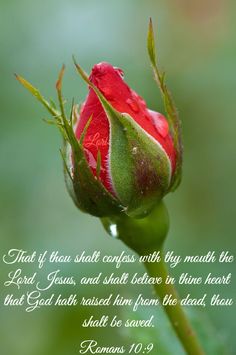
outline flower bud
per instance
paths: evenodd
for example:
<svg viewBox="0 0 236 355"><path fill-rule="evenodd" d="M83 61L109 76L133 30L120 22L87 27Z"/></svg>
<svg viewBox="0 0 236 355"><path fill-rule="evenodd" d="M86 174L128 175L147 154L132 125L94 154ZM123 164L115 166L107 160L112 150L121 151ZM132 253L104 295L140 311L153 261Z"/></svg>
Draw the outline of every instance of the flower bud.
<svg viewBox="0 0 236 355"><path fill-rule="evenodd" d="M134 91L130 88L124 80L122 70L104 62L94 66L88 80L77 63L77 69L89 84L89 92L78 116L75 128L75 136L79 141L83 133L83 147L88 164L95 178L99 180L104 187L122 206L124 211L131 216L142 216L148 213L163 197L170 189L176 166L176 151L166 118L161 114L148 109L144 100ZM97 167L99 159L99 175Z"/></svg>
<svg viewBox="0 0 236 355"><path fill-rule="evenodd" d="M167 118L157 112L148 109L144 100L133 90L128 86L124 79L122 70L105 62L94 65L89 78L79 65L74 61L78 72L88 85L89 89L88 95L79 112L73 103L70 118L66 117L61 89L64 70L63 66L56 84L60 109L56 108L55 104L47 102L38 90L23 78L17 75L17 78L46 108L54 118L51 122L60 129L64 142L62 154L67 188L77 207L83 211L99 217L113 216L124 213L131 217L143 217L149 214L152 209L159 204L163 197L178 186L181 176L182 150L180 125L174 104L165 84L164 75L159 72L156 61L152 24L150 21L148 36L148 51L155 78L159 86L166 110Z"/></svg>

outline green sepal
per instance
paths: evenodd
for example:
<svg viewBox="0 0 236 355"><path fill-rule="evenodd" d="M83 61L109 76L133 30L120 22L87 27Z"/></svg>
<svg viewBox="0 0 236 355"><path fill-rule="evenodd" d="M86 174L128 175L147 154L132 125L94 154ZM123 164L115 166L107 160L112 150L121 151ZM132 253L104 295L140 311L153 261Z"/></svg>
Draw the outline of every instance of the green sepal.
<svg viewBox="0 0 236 355"><path fill-rule="evenodd" d="M107 216L110 214L114 214L119 213L122 209L118 200L117 200L105 189L100 181L92 172L85 157L83 148L74 135L73 129L71 129L69 133L68 142L66 146L67 147L66 164L67 168L65 169L66 181L68 190L76 205L83 211L98 217L103 216ZM71 159L73 159L73 168L72 166Z"/></svg>
<svg viewBox="0 0 236 355"><path fill-rule="evenodd" d="M162 147L138 125L130 115L116 111L99 90L89 79L85 72L74 60L77 70L81 76L94 91L99 99L109 120L111 133L109 157L110 161L110 169L112 180L112 185L122 205L127 206L125 209L126 214L135 217L141 217L147 214L153 207L165 194L169 188L171 173L170 161L166 153Z"/></svg>
<svg viewBox="0 0 236 355"><path fill-rule="evenodd" d="M164 196L167 192L169 187L171 175L171 166L170 161L166 153L161 146L138 125L129 114L120 114L118 118L125 129L129 147L129 153L132 157L133 175L134 184L132 198L129 203L128 208L126 213L130 216L135 217L142 217L150 212L150 211Z"/></svg>
<svg viewBox="0 0 236 355"><path fill-rule="evenodd" d="M23 78L19 76L16 76L18 81L42 103L53 116L53 122L59 129L62 134L63 140L63 147L61 153L63 160L64 172L67 188L69 193L77 207L83 211L98 217L101 217L119 213L123 208L118 200L109 193L104 187L98 178L94 176L88 164L81 141L79 142L76 137L73 128L73 117L67 120L64 108L64 103L61 91L62 81L65 67L63 66L56 84L60 108L60 111L55 109L55 107L46 101L39 91ZM72 116L75 108L72 108ZM73 169L71 162L73 159Z"/></svg>
<svg viewBox="0 0 236 355"><path fill-rule="evenodd" d="M161 73L158 67L157 63L155 43L153 27L151 18L150 18L148 34L147 39L147 47L149 56L155 79L158 85L161 92L164 103L165 108L170 130L177 156L176 157L176 166L174 174L173 174L169 190L173 191L177 188L181 181L182 169L182 149L183 151L182 142L181 127L181 123L179 119L178 112L175 106L174 102L168 89L165 82L165 73Z"/></svg>
<svg viewBox="0 0 236 355"><path fill-rule="evenodd" d="M100 149L97 154L97 158L96 171L96 175L98 179L100 177L101 167L101 154Z"/></svg>
<svg viewBox="0 0 236 355"><path fill-rule="evenodd" d="M110 173L112 180L112 184L113 188L121 203L124 207L128 206L132 198L133 193L134 189L134 164L133 164L128 142L127 135L122 124L118 118L120 114L113 109L101 95L100 100L106 113L110 123L110 131L109 154L109 165Z"/></svg>
<svg viewBox="0 0 236 355"><path fill-rule="evenodd" d="M21 85L25 87L36 99L40 101L43 105L49 112L54 118L58 118L60 114L59 111L56 110L54 106L56 104L52 104L47 101L40 92L37 88L36 88L24 78L16 74L15 75L16 79L21 83Z"/></svg>
<svg viewBox="0 0 236 355"><path fill-rule="evenodd" d="M80 205L78 202L77 197L74 190L72 173L71 168L68 162L70 158L69 155L71 152L70 146L64 139L64 144L62 149L60 149L61 157L62 157L63 165L64 178L67 190L75 205L80 209L81 209Z"/></svg>

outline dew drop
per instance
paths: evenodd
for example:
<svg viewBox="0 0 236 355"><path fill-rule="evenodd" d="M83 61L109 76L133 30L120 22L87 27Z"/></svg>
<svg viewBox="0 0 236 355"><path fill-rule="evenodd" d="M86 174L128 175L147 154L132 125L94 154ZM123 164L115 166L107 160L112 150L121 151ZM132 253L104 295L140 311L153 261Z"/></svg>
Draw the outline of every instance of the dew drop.
<svg viewBox="0 0 236 355"><path fill-rule="evenodd" d="M119 74L122 79L124 79L124 74L123 70L117 67L114 67L115 71Z"/></svg>
<svg viewBox="0 0 236 355"><path fill-rule="evenodd" d="M164 138L168 135L169 129L168 123L164 116L161 114L157 112L149 110L149 112L151 115L152 121L155 128L158 134L159 134Z"/></svg>
<svg viewBox="0 0 236 355"><path fill-rule="evenodd" d="M137 101L144 107L142 108L146 108L146 103L144 99L135 92L131 93L133 94L133 96L136 100Z"/></svg>
<svg viewBox="0 0 236 355"><path fill-rule="evenodd" d="M132 99L130 99L130 98L126 100L126 102L133 112L138 113L139 111L139 107L137 103L137 102Z"/></svg>
<svg viewBox="0 0 236 355"><path fill-rule="evenodd" d="M106 99L111 100L114 98L114 94L112 88L108 86L103 85L102 87L100 84L99 88L101 92L102 92Z"/></svg>
<svg viewBox="0 0 236 355"><path fill-rule="evenodd" d="M110 233L112 237L117 238L118 236L117 225L115 224L111 224L109 227Z"/></svg>

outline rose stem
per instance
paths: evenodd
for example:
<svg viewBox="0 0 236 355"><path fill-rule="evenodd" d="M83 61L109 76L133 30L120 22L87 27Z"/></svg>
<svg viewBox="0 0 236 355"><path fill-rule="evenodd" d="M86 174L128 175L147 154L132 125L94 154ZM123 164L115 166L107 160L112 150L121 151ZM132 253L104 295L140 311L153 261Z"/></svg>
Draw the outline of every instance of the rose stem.
<svg viewBox="0 0 236 355"><path fill-rule="evenodd" d="M162 303L165 295L170 295L177 300L177 305L163 305L165 311L182 344L185 350L188 355L203 355L204 353L199 342L195 333L191 326L181 305L179 297L175 288L173 284L166 284L165 281L168 275L167 267L161 254L161 261L157 263L151 263L145 262L144 264L147 269L150 276L155 277L162 277L162 283L154 286L156 292Z"/></svg>

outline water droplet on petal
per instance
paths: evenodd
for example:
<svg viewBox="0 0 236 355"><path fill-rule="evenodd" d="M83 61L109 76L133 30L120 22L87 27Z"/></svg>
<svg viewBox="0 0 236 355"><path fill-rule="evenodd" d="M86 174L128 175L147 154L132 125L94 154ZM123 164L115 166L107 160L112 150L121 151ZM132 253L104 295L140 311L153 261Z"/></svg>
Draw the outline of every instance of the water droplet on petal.
<svg viewBox="0 0 236 355"><path fill-rule="evenodd" d="M119 74L122 79L124 79L124 74L123 70L117 67L114 67L114 68L118 74Z"/></svg>
<svg viewBox="0 0 236 355"><path fill-rule="evenodd" d="M138 113L139 111L139 107L137 103L137 102L132 99L128 98L130 99L127 99L126 103L127 103L133 112Z"/></svg>
<svg viewBox="0 0 236 355"><path fill-rule="evenodd" d="M109 228L111 236L115 238L119 237L118 236L117 225L115 224L110 224Z"/></svg>
<svg viewBox="0 0 236 355"><path fill-rule="evenodd" d="M103 86L105 85L101 86L100 84L99 88L100 90L103 94L107 100L112 100L114 97L114 93L112 88L108 86Z"/></svg>
<svg viewBox="0 0 236 355"><path fill-rule="evenodd" d="M135 97L136 101L140 102L138 103L140 104L144 107L142 108L146 108L146 103L144 99L135 92L134 91L132 92L134 99Z"/></svg>
<svg viewBox="0 0 236 355"><path fill-rule="evenodd" d="M167 121L165 117L161 114L157 112L149 110L149 112L151 115L152 121L157 132L164 138L168 135L169 130L169 126Z"/></svg>

